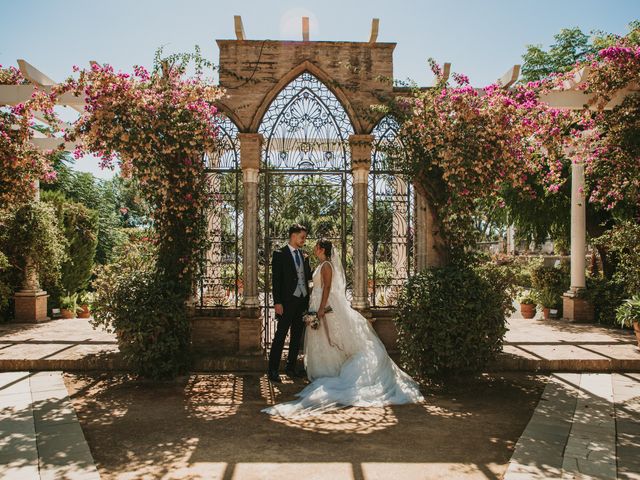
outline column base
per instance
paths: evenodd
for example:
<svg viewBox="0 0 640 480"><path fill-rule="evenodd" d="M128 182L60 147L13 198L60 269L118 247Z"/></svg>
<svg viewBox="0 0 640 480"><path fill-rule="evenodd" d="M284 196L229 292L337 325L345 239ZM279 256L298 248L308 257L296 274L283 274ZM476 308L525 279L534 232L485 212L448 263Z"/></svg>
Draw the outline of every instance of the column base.
<svg viewBox="0 0 640 480"><path fill-rule="evenodd" d="M244 297L242 300L241 305L243 309L259 309L261 305L260 304L260 300L258 296L254 296L256 297Z"/></svg>
<svg viewBox="0 0 640 480"><path fill-rule="evenodd" d="M570 291L563 294L563 318L571 322L580 323L588 323L593 322L595 317L593 305L587 300L578 295L578 292Z"/></svg>
<svg viewBox="0 0 640 480"><path fill-rule="evenodd" d="M361 298L354 297L352 300L351 305L353 309L357 310L362 314L367 317L366 312L370 309L370 305L367 297ZM369 313L369 319L371 316L370 311Z"/></svg>
<svg viewBox="0 0 640 480"><path fill-rule="evenodd" d="M47 316L47 300L49 296L46 291L40 290L23 290L16 293L14 297L15 303L15 322L20 323L41 323L51 319Z"/></svg>

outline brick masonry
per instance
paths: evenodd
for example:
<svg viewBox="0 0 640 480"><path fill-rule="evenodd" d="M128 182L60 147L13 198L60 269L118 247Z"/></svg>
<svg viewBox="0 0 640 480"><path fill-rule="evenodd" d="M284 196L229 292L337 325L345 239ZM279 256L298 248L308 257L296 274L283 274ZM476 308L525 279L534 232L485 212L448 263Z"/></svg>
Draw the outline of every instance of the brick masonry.
<svg viewBox="0 0 640 480"><path fill-rule="evenodd" d="M15 296L15 321L21 323L37 323L49 320L47 316L47 303L48 295L45 291L33 292L18 292Z"/></svg>
<svg viewBox="0 0 640 480"><path fill-rule="evenodd" d="M563 317L568 320L575 322L581 322L586 323L594 321L594 311L593 306L586 299L582 298L565 295L563 298Z"/></svg>
<svg viewBox="0 0 640 480"><path fill-rule="evenodd" d="M396 43L328 42L306 42L217 40L220 51L220 85L226 89L226 94L220 103L221 108L228 113L242 132L256 132L266 108L283 88L304 71L310 72L331 89L344 106L352 121L356 133L369 133L378 119L371 116L370 105L380 103L380 98L393 94L393 53Z"/></svg>

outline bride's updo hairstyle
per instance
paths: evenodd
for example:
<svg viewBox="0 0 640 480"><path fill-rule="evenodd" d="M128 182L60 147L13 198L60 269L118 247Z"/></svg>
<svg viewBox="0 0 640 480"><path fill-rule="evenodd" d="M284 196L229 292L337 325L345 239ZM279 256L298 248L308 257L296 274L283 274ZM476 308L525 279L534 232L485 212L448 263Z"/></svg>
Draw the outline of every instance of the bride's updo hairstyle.
<svg viewBox="0 0 640 480"><path fill-rule="evenodd" d="M318 246L323 249L327 258L331 258L332 250L332 243L328 240L324 239L320 239L317 243Z"/></svg>

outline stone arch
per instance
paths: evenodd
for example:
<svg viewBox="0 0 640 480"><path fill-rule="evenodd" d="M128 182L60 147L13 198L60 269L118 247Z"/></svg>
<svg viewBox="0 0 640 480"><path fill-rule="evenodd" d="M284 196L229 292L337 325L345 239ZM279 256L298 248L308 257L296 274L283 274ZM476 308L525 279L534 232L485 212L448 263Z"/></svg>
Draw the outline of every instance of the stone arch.
<svg viewBox="0 0 640 480"><path fill-rule="evenodd" d="M305 60L282 77L274 87L264 96L262 101L255 114L250 127L250 132L257 132L265 114L271 104L284 89L299 76L307 72L314 76L328 88L336 97L348 115L352 125L354 132L359 133L362 128L358 117L347 96L340 86L336 84L328 74L308 60Z"/></svg>
<svg viewBox="0 0 640 480"><path fill-rule="evenodd" d="M244 124L232 108L228 107L224 102L218 101L215 105L221 113L229 119L241 133L247 131L246 127Z"/></svg>

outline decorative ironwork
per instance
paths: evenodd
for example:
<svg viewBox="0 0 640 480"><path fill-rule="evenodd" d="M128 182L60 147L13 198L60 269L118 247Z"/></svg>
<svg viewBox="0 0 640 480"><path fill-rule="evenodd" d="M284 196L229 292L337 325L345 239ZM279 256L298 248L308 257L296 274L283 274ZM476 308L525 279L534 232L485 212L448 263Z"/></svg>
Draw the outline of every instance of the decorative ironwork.
<svg viewBox="0 0 640 480"><path fill-rule="evenodd" d="M242 293L241 233L242 229L242 174L240 168L240 153L237 127L225 116L220 115L218 140L219 146L215 152L207 153L204 157L210 201L207 213L208 228L211 244L202 263L203 274L199 289L199 307L236 307L240 304Z"/></svg>
<svg viewBox="0 0 640 480"><path fill-rule="evenodd" d="M413 269L412 259L414 238L414 194L412 186L401 174L390 167L386 153L389 147L399 142L397 137L398 125L392 117L386 117L381 120L373 131L374 139L372 154L372 167L369 179L369 286L370 303L372 307L387 307L395 305L399 292Z"/></svg>
<svg viewBox="0 0 640 480"><path fill-rule="evenodd" d="M260 211L259 234L263 241L259 249L260 288L263 311L263 341L265 349L269 348L275 326L271 295L270 262L273 250L287 244L289 224L296 222L304 224L310 229L307 249L310 254L316 238L324 237L330 239L341 251L343 263L350 278L352 215L352 176L350 170L350 149L348 141L353 129L346 111L330 90L310 73L304 72L283 89L270 106L259 129L264 136L264 141L260 185Z"/></svg>
<svg viewBox="0 0 640 480"><path fill-rule="evenodd" d="M264 135L265 143L263 160L265 169L343 171L349 170L349 135L353 134L353 128L345 110L337 98L326 86L310 73L304 72L281 91L266 112L259 130Z"/></svg>

